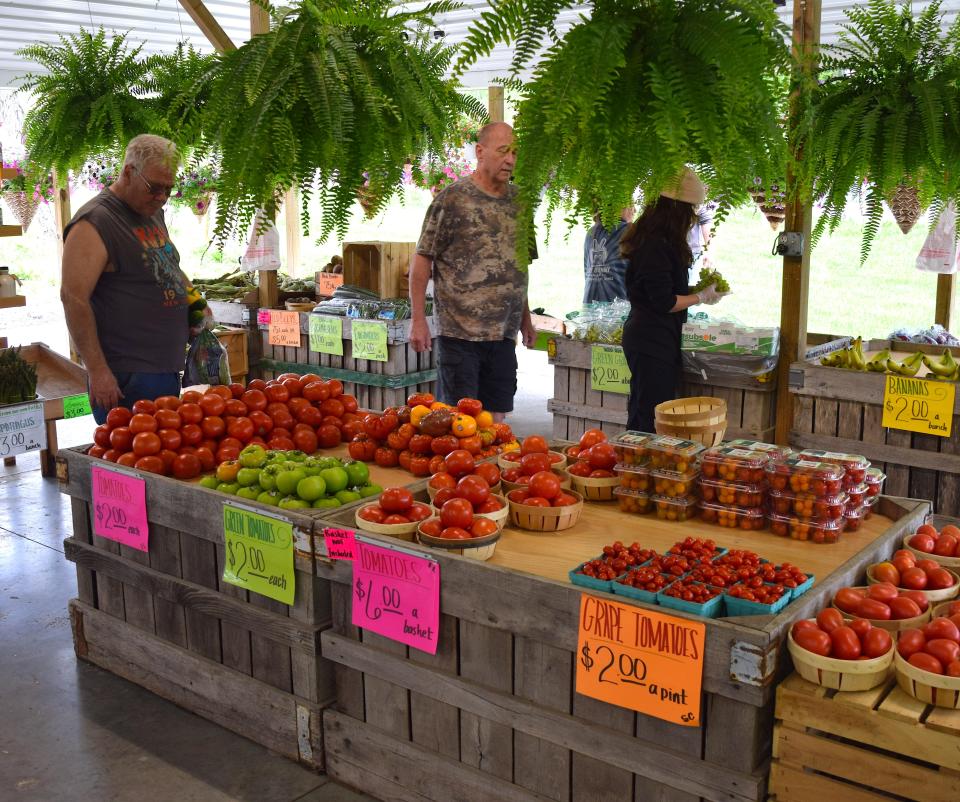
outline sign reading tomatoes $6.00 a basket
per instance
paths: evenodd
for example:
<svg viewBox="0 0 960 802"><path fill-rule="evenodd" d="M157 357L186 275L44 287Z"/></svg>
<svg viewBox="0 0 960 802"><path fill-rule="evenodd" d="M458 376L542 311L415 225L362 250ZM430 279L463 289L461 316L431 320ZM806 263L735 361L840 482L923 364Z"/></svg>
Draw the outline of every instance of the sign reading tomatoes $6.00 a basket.
<svg viewBox="0 0 960 802"><path fill-rule="evenodd" d="M584 594L581 599L576 675L576 691L581 694L684 726L700 726L701 691L706 628L704 624Z"/></svg>

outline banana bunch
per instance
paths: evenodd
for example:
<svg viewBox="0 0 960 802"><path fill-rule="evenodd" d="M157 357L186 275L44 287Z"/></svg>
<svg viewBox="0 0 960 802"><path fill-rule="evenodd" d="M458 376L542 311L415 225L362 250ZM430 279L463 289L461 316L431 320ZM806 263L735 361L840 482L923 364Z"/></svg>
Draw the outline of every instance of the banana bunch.
<svg viewBox="0 0 960 802"><path fill-rule="evenodd" d="M918 351L908 357L899 363L891 357L887 359L886 367L888 372L901 375L907 377L912 377L916 375L923 362L924 355Z"/></svg>
<svg viewBox="0 0 960 802"><path fill-rule="evenodd" d="M862 348L862 338L858 337L849 347L831 353L821 358L820 363L825 366L832 367L837 367L856 370L867 370L867 363L864 356Z"/></svg>
<svg viewBox="0 0 960 802"><path fill-rule="evenodd" d="M20 347L0 350L0 405L18 403L35 399L36 395L37 376L36 367L20 357Z"/></svg>
<svg viewBox="0 0 960 802"><path fill-rule="evenodd" d="M858 337L849 347L831 353L821 358L820 364L824 366L898 375L906 377L915 377L922 365L926 366L933 377L953 381L960 381L960 364L954 358L950 350L945 348L940 359L936 359L922 352L918 351L899 362L895 360L889 349L885 349L866 360L862 348L862 338Z"/></svg>
<svg viewBox="0 0 960 802"><path fill-rule="evenodd" d="M957 363L949 349L944 349L942 356L940 360L936 360L932 358L927 354L923 354L922 361L931 373L938 377L951 381L956 381L960 380L960 363Z"/></svg>

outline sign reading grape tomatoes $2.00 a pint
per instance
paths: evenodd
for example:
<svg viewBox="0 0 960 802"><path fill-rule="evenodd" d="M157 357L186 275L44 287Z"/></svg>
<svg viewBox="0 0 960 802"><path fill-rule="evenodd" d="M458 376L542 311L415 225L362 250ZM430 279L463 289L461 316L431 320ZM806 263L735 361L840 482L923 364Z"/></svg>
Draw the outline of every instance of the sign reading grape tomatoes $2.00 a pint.
<svg viewBox="0 0 960 802"><path fill-rule="evenodd" d="M576 691L586 696L684 726L700 726L701 691L706 629L704 624L584 594L581 598L576 674Z"/></svg>

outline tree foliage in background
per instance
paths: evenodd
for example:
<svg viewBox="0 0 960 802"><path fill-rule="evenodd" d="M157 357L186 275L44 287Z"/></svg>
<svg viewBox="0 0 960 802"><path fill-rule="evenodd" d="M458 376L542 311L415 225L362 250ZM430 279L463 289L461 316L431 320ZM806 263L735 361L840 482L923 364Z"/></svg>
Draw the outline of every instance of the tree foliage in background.
<svg viewBox="0 0 960 802"><path fill-rule="evenodd" d="M523 201L534 208L545 199L550 210L563 207L579 219L588 218L599 205L605 220L613 222L639 189L646 197L656 196L687 163L695 168L709 187L710 197L720 203L720 212L747 199L747 190L757 175L773 181L785 174L786 145L783 127L791 62L786 33L768 0L600 0L560 38L556 28L558 13L575 4L558 0L502 0L474 24L462 49L456 72L460 73L500 43L516 42L513 73L517 76L547 39L549 46L534 69L532 81L523 87L516 119L518 158L515 175Z"/></svg>
<svg viewBox="0 0 960 802"><path fill-rule="evenodd" d="M463 113L477 118L487 113L477 99L458 94L455 82L444 77L452 59L453 49L431 39L426 29L435 14L453 11L458 4L444 1L429 3L416 13L398 12L391 0L302 0L274 15L275 27L268 33L256 36L238 49L218 58L203 115L203 150L220 151L220 172L215 234L221 241L236 231L243 232L259 208L270 218L275 216L285 191L295 186L301 190L304 231L309 224L308 202L317 193L322 210L319 231L321 240L334 231L343 237L359 190L363 192L371 214L382 208L402 184L404 164L424 153L440 153Z"/></svg>
<svg viewBox="0 0 960 802"><path fill-rule="evenodd" d="M960 181L960 18L944 35L939 0L914 17L909 3L899 7L891 0L871 0L867 6L851 8L838 45L825 47L820 62L820 85L810 88L798 139L806 154L801 173L805 188L824 209L813 232L815 243L825 229L836 230L851 192L865 202L867 219L861 245L861 265L867 258L883 215L883 204L902 183L915 188L923 208L931 207L933 225L948 200L958 196Z"/></svg>

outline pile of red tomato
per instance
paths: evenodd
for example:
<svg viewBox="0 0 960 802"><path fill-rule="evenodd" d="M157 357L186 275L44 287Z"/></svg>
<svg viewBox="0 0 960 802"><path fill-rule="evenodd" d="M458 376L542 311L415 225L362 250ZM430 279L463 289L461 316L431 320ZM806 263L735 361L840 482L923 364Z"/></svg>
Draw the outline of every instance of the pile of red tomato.
<svg viewBox="0 0 960 802"><path fill-rule="evenodd" d="M563 456L559 454L550 452L546 439L538 435L532 435L525 438L520 445L519 450L504 454L502 459L516 465L505 469L502 474L504 480L515 484L528 485L533 475L543 471L551 471L553 466L563 460Z"/></svg>
<svg viewBox="0 0 960 802"><path fill-rule="evenodd" d="M402 487L385 488L380 495L377 502L363 507L357 513L358 517L363 520L384 525L408 524L425 520L431 516L431 509L425 504L416 502L410 490Z"/></svg>
<svg viewBox="0 0 960 802"><path fill-rule="evenodd" d="M584 478L613 478L616 474L612 471L617 462L617 455L615 449L607 440L606 434L598 429L588 429L580 438L577 445L568 447L565 452L568 457L577 460L567 467L568 474Z"/></svg>
<svg viewBox="0 0 960 802"><path fill-rule="evenodd" d="M871 620L905 620L915 618L923 614L929 606L929 601L924 593L918 590L901 590L889 582L880 582L865 589L852 587L842 588L835 594L833 601L835 607L847 614Z"/></svg>
<svg viewBox="0 0 960 802"><path fill-rule="evenodd" d="M399 466L417 476L427 476L442 470L443 458L449 453L459 450L482 457L495 455L501 446L515 441L509 425L494 423L491 413L484 411L479 400L467 398L461 399L455 407L439 402L430 393L414 393L409 396L405 406L387 408L382 414L370 414L365 419L361 430L350 437L348 450L352 458L386 467Z"/></svg>
<svg viewBox="0 0 960 802"><path fill-rule="evenodd" d="M832 608L826 608L819 613L816 619L807 619L795 622L792 628L792 636L797 645L806 650L820 656L844 660L858 660L862 658L877 658L888 654L893 647L893 639L888 631L874 626L868 621L862 618L857 618L847 623L839 610Z"/></svg>
<svg viewBox="0 0 960 802"><path fill-rule="evenodd" d="M948 609L949 616L935 618L919 629L906 629L899 633L897 647L900 656L916 668L932 673L956 678L960 677L960 602L954 602Z"/></svg>
<svg viewBox="0 0 960 802"><path fill-rule="evenodd" d="M948 558L960 558L960 528L951 524L946 525L940 532L930 524L923 524L918 529L916 533L907 541L909 546L918 551Z"/></svg>
<svg viewBox="0 0 960 802"><path fill-rule="evenodd" d="M167 396L134 402L131 409L119 407L110 410L105 423L94 430L94 445L87 451L90 455L148 472L191 479L223 462L236 459L241 449L252 443L276 450L299 450L309 454L321 448L332 448L353 437L363 425L355 397L343 394L343 385L338 379L326 380L315 374L300 375L288 373L268 382L257 378L248 384L214 385L202 393L190 389L179 397Z"/></svg>
<svg viewBox="0 0 960 802"><path fill-rule="evenodd" d="M579 503L579 499L575 496L564 491L561 486L561 478L551 470L542 470L529 477L528 486L515 489L509 492L507 497L512 502L528 506L547 507L554 507L569 506Z"/></svg>
<svg viewBox="0 0 960 802"><path fill-rule="evenodd" d="M455 488L462 477L473 475L483 478L491 489L500 484L501 472L495 464L488 462L477 463L473 455L464 450L458 449L448 454L443 457L441 469L434 473L428 483L430 487L437 491Z"/></svg>
<svg viewBox="0 0 960 802"><path fill-rule="evenodd" d="M422 533L434 537L456 540L463 540L489 536L499 531L500 527L496 522L479 511L484 505L476 505L466 498L460 497L452 497L444 501L440 507L438 517L432 518L421 524L419 528ZM465 477L462 481L475 478L478 484L485 481L479 477ZM497 509L501 508L498 502Z"/></svg>
<svg viewBox="0 0 960 802"><path fill-rule="evenodd" d="M957 578L949 571L931 559L918 559L910 551L903 549L897 551L891 560L876 564L870 568L874 580L881 582L888 582L899 588L914 590L939 590L953 587L957 582Z"/></svg>

